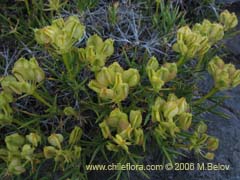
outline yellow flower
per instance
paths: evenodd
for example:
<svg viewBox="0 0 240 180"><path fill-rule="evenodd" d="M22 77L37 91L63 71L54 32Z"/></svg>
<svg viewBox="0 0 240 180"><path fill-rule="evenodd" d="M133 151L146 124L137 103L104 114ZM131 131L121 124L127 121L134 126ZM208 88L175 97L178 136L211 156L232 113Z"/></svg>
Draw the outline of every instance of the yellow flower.
<svg viewBox="0 0 240 180"><path fill-rule="evenodd" d="M179 121L179 127L184 130L188 130L191 124L192 120L192 114L184 112L185 113L180 114L178 121Z"/></svg>
<svg viewBox="0 0 240 180"><path fill-rule="evenodd" d="M77 144L80 140L82 136L82 132L83 133L81 128L77 126L76 125L72 131L71 131L69 139L69 144L74 145L72 144Z"/></svg>
<svg viewBox="0 0 240 180"><path fill-rule="evenodd" d="M111 137L111 133L109 128L105 120L103 122L99 124L100 129L101 127L101 131L102 133L104 138L106 139L110 137Z"/></svg>
<svg viewBox="0 0 240 180"><path fill-rule="evenodd" d="M9 135L5 137L5 142L8 150L13 152L17 152L22 145L23 145L25 141L24 137L18 134L19 133L15 133L10 135Z"/></svg>
<svg viewBox="0 0 240 180"><path fill-rule="evenodd" d="M139 72L135 69L131 68L127 70L123 70L121 66L116 62L107 67L103 67L101 70L96 73L95 74L96 80L91 80L88 85L90 89L94 90L102 99L106 99L107 100L109 99L116 103L118 103L126 99L128 95L129 89L130 87L134 87L135 86L139 83L140 79L140 77Z"/></svg>
<svg viewBox="0 0 240 180"><path fill-rule="evenodd" d="M50 45L55 49L57 53L62 54L63 54L69 51L76 42L83 37L85 31L85 27L80 23L79 19L75 16L69 16L65 22L62 18L57 19L52 22L52 25L44 27L40 29L36 29L34 30L35 34L35 38L38 43L42 45Z"/></svg>
<svg viewBox="0 0 240 180"><path fill-rule="evenodd" d="M51 145L59 148L60 150L61 148L61 144L63 141L63 136L60 134L51 134L48 138L49 145L50 143Z"/></svg>
<svg viewBox="0 0 240 180"><path fill-rule="evenodd" d="M111 39L108 39L104 41L103 42L102 38L95 34L88 39L87 44L85 50L84 48L80 48L79 51L79 55L80 61L90 64L92 71L96 72L98 71L104 66L107 59L109 57L114 53L114 48L113 43L115 42Z"/></svg>
<svg viewBox="0 0 240 180"><path fill-rule="evenodd" d="M225 64L223 60L220 58L216 56L209 62L208 67L208 71L213 77L215 84L215 88L219 90L224 90L236 87L237 86L240 84L240 70L236 70L235 66L232 64Z"/></svg>
<svg viewBox="0 0 240 180"><path fill-rule="evenodd" d="M142 120L142 116L141 111L137 110L138 111L131 110L130 113L130 122L132 127L135 128L139 128L141 126Z"/></svg>
<svg viewBox="0 0 240 180"><path fill-rule="evenodd" d="M154 91L158 92L166 82L170 81L176 77L177 73L177 65L174 63L166 63L161 67L160 68L157 60L155 57L151 57L147 64L146 71L148 75L148 77L154 90Z"/></svg>
<svg viewBox="0 0 240 180"><path fill-rule="evenodd" d="M41 138L38 134L34 133L30 133L29 135L26 135L26 139L35 147L37 147L40 142L41 142Z"/></svg>
<svg viewBox="0 0 240 180"><path fill-rule="evenodd" d="M199 33L203 36L206 36L208 38L208 42L212 45L219 41L219 40L223 39L224 35L224 27L220 24L216 23L212 23L208 20L205 19L201 24L198 23L194 25L193 30L195 32Z"/></svg>
<svg viewBox="0 0 240 180"><path fill-rule="evenodd" d="M56 147L50 146L45 146L43 150L44 156L47 160L48 159L52 158L56 156L58 150L56 149L54 148Z"/></svg>
<svg viewBox="0 0 240 180"><path fill-rule="evenodd" d="M220 14L219 19L220 23L223 24L225 32L226 31L227 31L237 26L238 22L238 21L237 17L235 13L231 13L227 10L224 11Z"/></svg>
<svg viewBox="0 0 240 180"><path fill-rule="evenodd" d="M219 144L219 140L217 138L213 137L209 137L207 141L207 149L210 151L214 151L218 148Z"/></svg>
<svg viewBox="0 0 240 180"><path fill-rule="evenodd" d="M128 148L129 144L130 146L131 144L132 143L128 142L119 135L118 134L114 137L116 138L113 138L113 141L119 146L123 149L128 153L129 153Z"/></svg>

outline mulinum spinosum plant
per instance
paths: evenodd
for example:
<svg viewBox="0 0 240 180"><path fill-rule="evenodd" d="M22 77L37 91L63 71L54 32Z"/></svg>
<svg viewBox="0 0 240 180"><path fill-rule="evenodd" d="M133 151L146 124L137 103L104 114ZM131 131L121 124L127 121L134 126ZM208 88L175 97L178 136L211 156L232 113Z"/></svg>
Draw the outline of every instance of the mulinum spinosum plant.
<svg viewBox="0 0 240 180"><path fill-rule="evenodd" d="M46 162L56 170L60 170L72 172L69 168L75 168L84 180L88 175L84 165L96 162L119 162L124 163L129 162L137 164L144 160L140 157L145 157L154 149L160 153L164 162L175 162L178 156L186 156L193 152L196 156L212 160L215 156L214 152L222 140L207 134L207 125L204 121L196 119L194 110L207 100L213 97L217 92L234 88L240 84L240 70L237 70L233 64L226 64L222 58L215 55L209 58L209 54L217 43L223 39L226 33L231 33L238 22L236 15L225 10L220 14L218 22L212 22L206 19L191 26L186 25L178 28L176 42L172 45L172 50L177 53L176 58L173 62L166 62L162 64L155 56L148 56L141 66L125 66L116 60L112 62L108 61L115 51L113 39L102 39L98 34L93 34L87 39L85 47L80 48L75 45L83 39L86 33L86 29L76 16L70 16L64 19L60 18L52 21L50 25L34 30L36 42L52 56L58 62L61 73L47 74L36 56L29 59L22 57L16 61L10 74L1 78L0 107L0 125L6 128L15 127L12 131L5 134L1 131L0 161L3 165L4 173L12 175L20 175L26 173L35 174L41 165ZM201 97L193 98L194 91L183 94L180 93L179 84L185 82L184 70L191 69L192 73L197 73L207 70L214 80L214 85L208 93ZM54 82L54 87L62 92L67 91L78 105L76 108L70 100L59 101L56 95L53 99L51 93L46 90L45 83L46 79ZM26 98L37 99L36 108L40 108L41 115L26 111L20 111L14 104ZM50 122L53 118L67 119L68 130L63 131L54 123L47 132L44 122L48 117ZM31 118L37 118L36 126L32 127ZM84 78L79 76L83 72L88 72ZM197 62L195 66L189 62L191 61Z"/></svg>

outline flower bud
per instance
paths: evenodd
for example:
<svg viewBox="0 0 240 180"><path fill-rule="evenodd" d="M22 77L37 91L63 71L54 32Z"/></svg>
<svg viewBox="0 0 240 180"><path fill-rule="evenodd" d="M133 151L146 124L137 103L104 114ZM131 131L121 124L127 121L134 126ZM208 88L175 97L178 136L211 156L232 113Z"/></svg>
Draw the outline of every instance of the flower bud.
<svg viewBox="0 0 240 180"><path fill-rule="evenodd" d="M130 122L132 127L135 128L139 128L141 126L142 120L142 116L141 111L137 110L138 111L131 110L130 113Z"/></svg>
<svg viewBox="0 0 240 180"><path fill-rule="evenodd" d="M170 74L168 69L162 66L158 71L157 69L156 76L158 77L163 81L165 82L163 83L167 82L168 78L169 80L169 74Z"/></svg>
<svg viewBox="0 0 240 180"><path fill-rule="evenodd" d="M218 148L219 144L219 140L217 138L213 137L209 137L207 141L207 149L210 151L214 151Z"/></svg>
<svg viewBox="0 0 240 180"><path fill-rule="evenodd" d="M227 31L237 26L238 22L238 21L237 17L235 13L231 13L227 10L224 11L220 14L219 19L220 23L223 24L225 32L226 31Z"/></svg>
<svg viewBox="0 0 240 180"><path fill-rule="evenodd" d="M43 44L49 44L53 43L56 35L59 31L57 27L53 26L47 26L41 29L36 29L34 30L35 36L35 40L38 42L36 43Z"/></svg>
<svg viewBox="0 0 240 180"><path fill-rule="evenodd" d="M96 52L100 52L103 46L103 41L101 37L100 38L97 34L93 34L95 35L90 36L87 41L87 47L90 46L92 46L95 51Z"/></svg>
<svg viewBox="0 0 240 180"><path fill-rule="evenodd" d="M179 110L178 105L177 103L173 101L168 101L170 102L166 102L163 107L163 110L162 108L165 117L169 119L167 120L172 120L174 116L178 114Z"/></svg>
<svg viewBox="0 0 240 180"><path fill-rule="evenodd" d="M25 144L22 148L21 156L27 160L31 161L32 159L33 154L35 149L34 147L30 147L32 146L28 144Z"/></svg>
<svg viewBox="0 0 240 180"><path fill-rule="evenodd" d="M178 108L178 114L180 114L187 111L188 107L189 107L187 103L185 98L183 97L177 100Z"/></svg>
<svg viewBox="0 0 240 180"><path fill-rule="evenodd" d="M117 133L124 139L131 139L132 134L131 134L133 130L133 129L129 123L125 121L126 122L122 122L125 123L123 128L119 127ZM120 124L121 126L121 121Z"/></svg>
<svg viewBox="0 0 240 180"><path fill-rule="evenodd" d="M125 119L119 119L117 130L118 132L119 133L125 130L129 127L129 122Z"/></svg>
<svg viewBox="0 0 240 180"><path fill-rule="evenodd" d="M120 120L125 121L129 122L128 121L128 117L127 114L126 114L122 112L121 111L119 108L114 109L112 112L111 112L109 116L106 120L107 124L111 127L116 128L118 127L119 123Z"/></svg>
<svg viewBox="0 0 240 180"><path fill-rule="evenodd" d="M18 151L20 147L24 144L25 140L23 136L19 135L18 133L14 133L14 134L9 135L5 137L5 142L8 150L14 152Z"/></svg>
<svg viewBox="0 0 240 180"><path fill-rule="evenodd" d="M112 81L116 80L115 79L116 73L120 73L121 74L124 72L123 68L120 66L118 62L115 62L113 63L109 66L108 67L109 72L111 75Z"/></svg>
<svg viewBox="0 0 240 180"><path fill-rule="evenodd" d="M207 125L202 121L200 122L199 122L196 128L197 132L200 133L205 133L207 130Z"/></svg>
<svg viewBox="0 0 240 180"><path fill-rule="evenodd" d="M52 21L52 25L53 27L56 26L58 28L62 29L64 26L64 19L63 18L59 18L57 19L56 19Z"/></svg>
<svg viewBox="0 0 240 180"><path fill-rule="evenodd" d="M25 172L25 170L26 170L21 162L21 160L17 158L13 158L13 160L12 158L8 166L8 172L16 175L19 175Z"/></svg>
<svg viewBox="0 0 240 180"><path fill-rule="evenodd" d="M69 37L74 38L76 40L78 40L82 38L84 34L85 30L85 28L80 22L78 18L79 17L74 16L70 16L65 22L64 26L63 31L66 31L68 33Z"/></svg>
<svg viewBox="0 0 240 180"><path fill-rule="evenodd" d="M85 63L89 60L87 60L86 50L83 48L79 48L78 51L78 56L80 61L84 63Z"/></svg>
<svg viewBox="0 0 240 180"><path fill-rule="evenodd" d="M166 63L162 66L168 70L168 73L166 75L168 76L164 76L164 74L162 78L164 82L167 82L172 80L176 77L177 73L177 67L176 63Z"/></svg>
<svg viewBox="0 0 240 180"><path fill-rule="evenodd" d="M156 60L156 56L155 58L154 56L150 58L147 64L146 71L147 69L147 73L149 69L153 69L155 71L159 68L159 64L157 58Z"/></svg>
<svg viewBox="0 0 240 180"><path fill-rule="evenodd" d="M158 92L162 87L164 85L164 81L158 77L156 72L152 69L149 69L148 74L148 76L152 86L153 86L154 91Z"/></svg>
<svg viewBox="0 0 240 180"><path fill-rule="evenodd" d="M66 32L62 31L57 34L56 35L55 40L53 45L57 51L61 54L65 54L65 53L69 52L73 44L73 42L71 38L70 38Z"/></svg>
<svg viewBox="0 0 240 180"><path fill-rule="evenodd" d="M137 85L138 84L140 80L140 76L138 70L131 68L123 72L123 82L127 83L129 86L129 87L133 87Z"/></svg>
<svg viewBox="0 0 240 180"><path fill-rule="evenodd" d="M48 138L49 145L50 143L51 145L59 148L60 150L61 148L61 144L63 141L63 136L60 134L51 134Z"/></svg>
<svg viewBox="0 0 240 180"><path fill-rule="evenodd" d="M103 52L104 57L106 57L106 58L111 56L114 52L114 46L113 45L114 41L112 39L108 39L104 41L102 49L102 54Z"/></svg>
<svg viewBox="0 0 240 180"><path fill-rule="evenodd" d="M101 129L102 134L105 139L110 138L111 137L111 133L106 121L104 120L103 122L99 124L99 126Z"/></svg>
<svg viewBox="0 0 240 180"><path fill-rule="evenodd" d="M126 99L128 95L129 88L128 84L124 83L123 84L122 75L120 73L116 73L115 81L113 89L114 93L114 97L113 101L117 103L118 102L120 102Z"/></svg>
<svg viewBox="0 0 240 180"><path fill-rule="evenodd" d="M110 85L113 84L112 78L110 73L109 72L108 68L104 67L103 67L100 72L99 71L96 75L96 79L101 85L105 86L105 87Z"/></svg>
<svg viewBox="0 0 240 180"><path fill-rule="evenodd" d="M5 91L2 91L0 94L0 115L1 113L5 114L3 116L7 115L6 116L6 117L11 115L12 113L13 112L11 106L10 108L10 103L13 102L13 98L12 94Z"/></svg>
<svg viewBox="0 0 240 180"><path fill-rule="evenodd" d="M188 130L191 124L192 120L192 114L184 112L185 113L180 114L178 121L179 121L179 127L184 130L186 130L184 131Z"/></svg>
<svg viewBox="0 0 240 180"><path fill-rule="evenodd" d="M29 81L40 82L45 79L45 74L44 72L39 66L35 58L32 58L29 60L22 58L21 58L17 61L16 61L12 70L12 72L17 79L17 80L21 82L24 81Z"/></svg>
<svg viewBox="0 0 240 180"><path fill-rule="evenodd" d="M152 121L155 122L157 121L160 122L162 121L160 113L161 113L163 105L165 104L165 100L161 99L163 98L157 97L153 106L152 107L152 111L151 115L152 117Z"/></svg>
<svg viewBox="0 0 240 180"><path fill-rule="evenodd" d="M76 144L80 141L82 134L83 133L81 128L76 126L75 126L73 130L71 131L69 139L69 144L71 145Z"/></svg>
<svg viewBox="0 0 240 180"><path fill-rule="evenodd" d="M188 53L188 49L187 44L186 46L182 40L180 40L176 43L172 45L174 46L172 48L175 52L182 53L180 54L184 55ZM193 56L192 54L190 57Z"/></svg>
<svg viewBox="0 0 240 180"><path fill-rule="evenodd" d="M138 145L142 145L144 141L144 134L142 129L140 128L135 129L133 130L134 136L134 143Z"/></svg>
<svg viewBox="0 0 240 180"><path fill-rule="evenodd" d="M99 94L104 87L104 86L99 83L99 82L95 80L91 80L88 85L88 87L94 91Z"/></svg>
<svg viewBox="0 0 240 180"><path fill-rule="evenodd" d="M45 146L44 148L44 152L43 150L45 158L48 159L53 158L57 155L57 151L59 150L55 149L55 147L51 146Z"/></svg>
<svg viewBox="0 0 240 180"><path fill-rule="evenodd" d="M85 49L86 62L87 60L92 66L95 65L96 67L97 63L95 62L96 60L96 53L94 51L94 46L87 46Z"/></svg>
<svg viewBox="0 0 240 180"><path fill-rule="evenodd" d="M101 97L103 99L108 99L106 100L110 99L114 99L115 95L115 92L111 89L106 88L102 88L99 93L99 97Z"/></svg>
<svg viewBox="0 0 240 180"><path fill-rule="evenodd" d="M209 160L213 160L215 155L214 153L209 152L205 154L204 157L205 158Z"/></svg>
<svg viewBox="0 0 240 180"><path fill-rule="evenodd" d="M37 147L40 142L41 142L41 138L38 134L34 133L30 133L29 135L26 135L26 139L35 147Z"/></svg>

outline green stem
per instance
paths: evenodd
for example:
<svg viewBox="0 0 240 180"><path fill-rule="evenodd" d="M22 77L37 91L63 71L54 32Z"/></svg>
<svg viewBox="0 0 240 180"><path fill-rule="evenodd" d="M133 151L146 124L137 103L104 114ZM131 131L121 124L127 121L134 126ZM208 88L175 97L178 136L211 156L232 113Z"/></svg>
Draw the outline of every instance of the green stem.
<svg viewBox="0 0 240 180"><path fill-rule="evenodd" d="M44 99L36 92L35 91L32 95L38 100L50 108L53 106L50 104Z"/></svg>
<svg viewBox="0 0 240 180"><path fill-rule="evenodd" d="M196 68L196 71L200 71L203 63L203 56L199 58Z"/></svg>
<svg viewBox="0 0 240 180"><path fill-rule="evenodd" d="M177 63L177 66L180 67L184 64L186 60L185 56L181 56Z"/></svg>
<svg viewBox="0 0 240 180"><path fill-rule="evenodd" d="M158 1L156 4L156 10L155 14L157 15L159 11L159 9L160 3Z"/></svg>
<svg viewBox="0 0 240 180"><path fill-rule="evenodd" d="M62 54L63 61L65 66L67 70L67 74L68 74L70 80L74 79L73 78L73 76L70 64L69 62L71 61L70 57L70 53L66 53Z"/></svg>
<svg viewBox="0 0 240 180"><path fill-rule="evenodd" d="M15 124L19 125L21 128L24 124L24 123L16 119L14 119L11 121ZM25 127L32 132L36 132L36 129L32 128L28 126Z"/></svg>
<svg viewBox="0 0 240 180"><path fill-rule="evenodd" d="M207 94L196 101L195 100L194 105L200 104L204 101L212 96L217 92L218 92L218 89L216 88L212 88L211 91L207 92L209 93Z"/></svg>

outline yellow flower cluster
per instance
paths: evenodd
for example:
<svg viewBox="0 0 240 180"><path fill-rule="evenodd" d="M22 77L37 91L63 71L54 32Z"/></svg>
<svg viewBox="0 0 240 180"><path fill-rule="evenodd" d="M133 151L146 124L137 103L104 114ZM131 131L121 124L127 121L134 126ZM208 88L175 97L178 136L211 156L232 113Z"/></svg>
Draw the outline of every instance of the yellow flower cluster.
<svg viewBox="0 0 240 180"><path fill-rule="evenodd" d="M25 167L29 164L29 162L32 166L34 163L37 159L36 154L34 154L35 149L41 141L41 137L37 134L35 133L31 133L25 137L18 134L19 133L15 133L5 137L5 140L6 148L0 149L0 158L7 162L8 166L8 172L13 174L18 175L26 171Z"/></svg>
<svg viewBox="0 0 240 180"><path fill-rule="evenodd" d="M236 87L237 86L240 84L240 70L236 70L235 66L232 64L225 64L223 60L217 56L216 56L209 62L208 67L208 71L213 77L215 84L215 88L218 90L225 90Z"/></svg>
<svg viewBox="0 0 240 180"><path fill-rule="evenodd" d="M44 71L40 68L38 63L35 58L30 58L32 59L28 60L24 58L20 58L20 59L16 61L12 70L13 76L11 75L4 77L1 81L1 85L4 91L8 93L15 93L21 95L19 94L25 93L29 95L33 94L35 90L37 87L37 83L39 83L45 79L45 75Z"/></svg>
<svg viewBox="0 0 240 180"><path fill-rule="evenodd" d="M75 126L75 127L70 134L68 145L69 143L70 147L71 148L63 149L62 148L62 144L64 140L62 134L51 134L48 138L48 143L52 146L45 146L43 150L44 155L46 159L50 159L54 158L54 161L58 163L61 163L62 166L67 163L71 163L72 162L79 159L81 154L81 148L78 144L79 140L80 141L82 134L82 129L79 127Z"/></svg>
<svg viewBox="0 0 240 180"><path fill-rule="evenodd" d="M224 32L233 28L237 25L238 21L236 15L233 13L229 13L226 9L225 11L221 13L219 19L219 23L212 23L208 20L205 19L201 24L198 23L194 25L192 29L188 26L181 27L178 31L177 34L177 41L173 46L173 50L181 54L181 56L185 58L186 59L190 59L196 57L203 57L203 56L211 47L214 44L220 40L224 37Z"/></svg>
<svg viewBox="0 0 240 180"><path fill-rule="evenodd" d="M158 92L166 82L168 82L175 78L177 74L177 67L176 63L165 63L163 66L159 67L159 64L156 58L155 57L151 57L147 64L146 70L148 75L149 81L150 79L151 84L153 87L154 91Z"/></svg>
<svg viewBox="0 0 240 180"><path fill-rule="evenodd" d="M95 34L95 35L92 36L88 38L86 48L81 48L78 50L79 54L79 58L81 62L84 62L90 64L91 68L93 71L97 71L101 69L105 64L107 58L111 56L114 52L113 40L112 39L108 39L104 41L103 42L102 38Z"/></svg>
<svg viewBox="0 0 240 180"><path fill-rule="evenodd" d="M201 122L197 125L197 126L196 130L190 139L189 150L194 150L194 152L198 155L200 155L205 158L208 159L212 160L214 157L214 155L213 151L214 151L218 148L219 144L219 140L217 138L210 136L206 134L207 129L207 125L205 123ZM205 152L206 151L208 152Z"/></svg>
<svg viewBox="0 0 240 180"><path fill-rule="evenodd" d="M235 13L231 13L227 10L223 11L220 15L219 19L220 23L224 26L224 30L227 31L237 26L238 22L238 19Z"/></svg>
<svg viewBox="0 0 240 180"><path fill-rule="evenodd" d="M35 38L38 43L42 45L51 45L58 53L63 54L69 52L73 45L82 38L85 32L85 28L80 22L77 16L70 16L65 22L63 18L61 18L54 20L50 26L47 26L40 29L35 29Z"/></svg>
<svg viewBox="0 0 240 180"><path fill-rule="evenodd" d="M121 149L125 150L129 154L129 150L128 146L133 145L143 145L144 135L142 127L141 129L142 119L142 115L140 111L138 110L135 111L131 109L129 119L127 114L121 111L118 108L113 110L107 118L105 118L103 122L99 124L100 127L104 138L109 140L107 146L108 150L117 152Z"/></svg>
<svg viewBox="0 0 240 180"><path fill-rule="evenodd" d="M118 103L122 101L127 98L129 90L129 88L136 86L139 82L140 80L140 76L138 70L131 68L127 70L125 70L116 62L114 62L114 63L107 67L103 67L100 71L96 73L95 77L96 79L95 80L91 80L88 85L90 89L91 89L97 93L102 99L109 99L116 103Z"/></svg>
<svg viewBox="0 0 240 180"><path fill-rule="evenodd" d="M208 40L206 36L203 36L199 33L192 31L189 26L184 26L179 29L177 33L177 41L173 46L173 50L181 54L181 56L187 59L193 58L197 56L202 56L209 50L210 46L208 43Z"/></svg>
<svg viewBox="0 0 240 180"><path fill-rule="evenodd" d="M166 101L160 97L158 97L155 101L154 105L152 107L152 121L157 123L158 125L155 129L155 131L161 138L166 139L170 137L174 138L176 137L176 133L178 133L182 130L188 130L191 124L192 120L192 115L189 111L189 106L186 101L183 97L179 99L173 94L169 94L167 101Z"/></svg>

